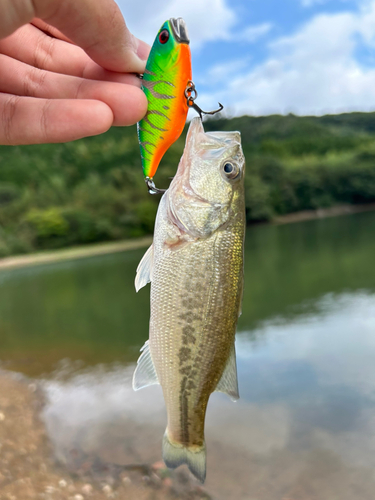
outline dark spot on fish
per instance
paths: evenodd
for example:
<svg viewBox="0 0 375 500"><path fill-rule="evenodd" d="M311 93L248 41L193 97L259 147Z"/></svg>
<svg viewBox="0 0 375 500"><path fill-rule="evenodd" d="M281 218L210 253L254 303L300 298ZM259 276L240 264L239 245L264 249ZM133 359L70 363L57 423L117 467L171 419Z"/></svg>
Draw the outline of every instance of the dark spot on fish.
<svg viewBox="0 0 375 500"><path fill-rule="evenodd" d="M182 340L185 345L191 343L195 344L196 340L196 337L192 334L194 334L195 330L192 326L188 325L187 325L183 327L182 332Z"/></svg>
<svg viewBox="0 0 375 500"><path fill-rule="evenodd" d="M196 389L196 386L193 380L189 379L189 380L187 384L187 388L188 390L195 389Z"/></svg>
<svg viewBox="0 0 375 500"><path fill-rule="evenodd" d="M191 371L191 366L189 365L187 366L183 366L185 367L180 368L179 372L181 373L179 374L185 375L189 375Z"/></svg>
<svg viewBox="0 0 375 500"><path fill-rule="evenodd" d="M196 320L200 319L200 315L194 314L194 312L190 310L185 313L179 315L178 318L179 318L187 322L187 323L191 323L195 320Z"/></svg>
<svg viewBox="0 0 375 500"><path fill-rule="evenodd" d="M189 310L193 310L197 308L199 308L200 304L199 301L195 300L191 298L184 298L186 299L182 300L182 304L185 308ZM187 295L183 296L186 297L186 296Z"/></svg>
<svg viewBox="0 0 375 500"><path fill-rule="evenodd" d="M180 406L181 412L180 417L181 439L182 444L189 444L189 433L188 410L188 402L187 395L186 391L187 377L185 377L181 380L180 393Z"/></svg>
<svg viewBox="0 0 375 500"><path fill-rule="evenodd" d="M179 357L181 365L183 363L184 363L190 359L191 355L191 349L187 347L181 347L179 351Z"/></svg>

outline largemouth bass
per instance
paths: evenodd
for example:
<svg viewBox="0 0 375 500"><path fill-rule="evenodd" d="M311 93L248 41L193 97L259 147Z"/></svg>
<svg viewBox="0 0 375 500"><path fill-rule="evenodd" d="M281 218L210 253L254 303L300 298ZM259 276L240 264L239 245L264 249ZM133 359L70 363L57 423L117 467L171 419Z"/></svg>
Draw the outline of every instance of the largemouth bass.
<svg viewBox="0 0 375 500"><path fill-rule="evenodd" d="M243 247L245 228L244 178L244 161L239 132L219 132L205 133L200 118L194 118L189 128L185 149L176 174L168 190L161 199L156 219L153 243L139 264L135 283L137 291L151 280L151 310L149 340L143 348L133 379L134 390L158 383L162 386L169 422L163 440L163 459L168 467L174 468L186 462L191 472L204 483L206 472L206 452L204 434L205 413L210 394L215 390L227 393L234 400L239 399L234 342L237 320L240 313L243 285Z"/></svg>

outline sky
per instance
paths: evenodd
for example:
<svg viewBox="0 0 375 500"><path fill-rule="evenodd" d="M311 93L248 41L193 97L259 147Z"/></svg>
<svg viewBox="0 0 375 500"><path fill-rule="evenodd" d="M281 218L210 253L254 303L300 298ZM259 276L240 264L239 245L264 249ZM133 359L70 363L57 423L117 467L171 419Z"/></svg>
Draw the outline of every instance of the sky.
<svg viewBox="0 0 375 500"><path fill-rule="evenodd" d="M183 17L187 25L191 43L193 70L193 79L199 94L197 102L203 109L215 109L218 102L224 104L226 116L279 114L318 115L351 111L375 111L375 0L163 0L157 10L155 0L141 0L135 3L128 0L117 0L129 28L133 34L151 44L163 22L171 17Z"/></svg>

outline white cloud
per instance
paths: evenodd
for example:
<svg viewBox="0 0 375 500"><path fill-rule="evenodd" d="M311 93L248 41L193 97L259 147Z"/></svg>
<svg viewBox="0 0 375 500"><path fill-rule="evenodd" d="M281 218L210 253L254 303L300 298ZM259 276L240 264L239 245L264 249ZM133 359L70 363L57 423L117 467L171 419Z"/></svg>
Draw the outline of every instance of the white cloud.
<svg viewBox="0 0 375 500"><path fill-rule="evenodd" d="M261 37L269 33L273 26L271 23L263 23L261 24L247 27L242 33L239 33L238 38L241 40L246 41L251 43L257 40Z"/></svg>
<svg viewBox="0 0 375 500"><path fill-rule="evenodd" d="M134 35L152 44L157 32L162 24L168 19L172 17L182 17L186 22L192 46L196 47L207 41L216 40L226 40L230 38L230 32L236 21L236 16L233 10L227 6L225 0L166 0L159 4L155 4L154 0L142 0L142 2L134 2L130 3L123 0L117 0L129 28ZM150 15L145 15L145 13L150 13Z"/></svg>
<svg viewBox="0 0 375 500"><path fill-rule="evenodd" d="M301 0L301 2L302 6L306 7L310 7L317 4L322 4L327 2L329 0Z"/></svg>
<svg viewBox="0 0 375 500"><path fill-rule="evenodd" d="M238 59L221 64L214 65L209 69L205 78L206 81L214 81L215 83L219 83L227 81L228 75L232 75L237 73L246 69L250 58L241 58L243 59ZM196 79L197 83L201 83L199 79Z"/></svg>
<svg viewBox="0 0 375 500"><path fill-rule="evenodd" d="M342 13L318 15L291 36L279 39L269 44L269 58L249 71L242 71L235 79L231 74L224 89L223 85L215 94L201 95L200 105L207 108L214 106L217 99L237 114L262 114L294 112L300 114L318 114L356 110L368 111L375 109L375 68L364 66L357 61L355 52L360 42L374 49L375 43L375 0L371 0L357 13Z"/></svg>
<svg viewBox="0 0 375 500"><path fill-rule="evenodd" d="M329 2L331 0L300 0L301 3L303 7L310 7L316 5L321 5ZM346 2L349 0L341 0L341 2Z"/></svg>

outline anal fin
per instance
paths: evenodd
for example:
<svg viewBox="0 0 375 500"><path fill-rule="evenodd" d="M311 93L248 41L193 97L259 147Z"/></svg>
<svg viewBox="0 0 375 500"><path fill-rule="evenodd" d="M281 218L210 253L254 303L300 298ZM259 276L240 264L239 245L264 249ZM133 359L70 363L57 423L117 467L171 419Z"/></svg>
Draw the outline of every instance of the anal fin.
<svg viewBox="0 0 375 500"><path fill-rule="evenodd" d="M149 345L149 340L144 345L141 350L141 354L137 362L137 366L134 373L133 378L132 386L135 391L148 386L159 384L159 381L156 372L154 364L152 360Z"/></svg>
<svg viewBox="0 0 375 500"><path fill-rule="evenodd" d="M239 398L237 371L236 358L235 347L234 342L226 365L222 376L216 387L215 391L223 392L229 396L233 401L237 401Z"/></svg>

